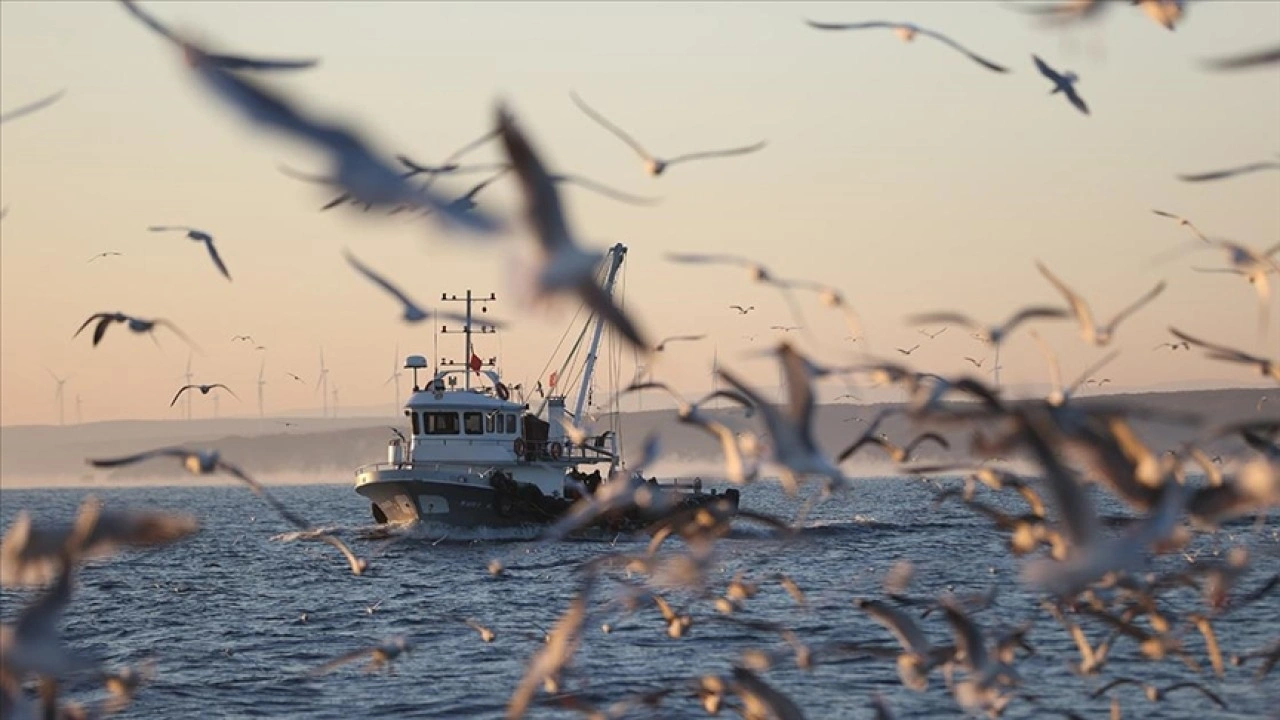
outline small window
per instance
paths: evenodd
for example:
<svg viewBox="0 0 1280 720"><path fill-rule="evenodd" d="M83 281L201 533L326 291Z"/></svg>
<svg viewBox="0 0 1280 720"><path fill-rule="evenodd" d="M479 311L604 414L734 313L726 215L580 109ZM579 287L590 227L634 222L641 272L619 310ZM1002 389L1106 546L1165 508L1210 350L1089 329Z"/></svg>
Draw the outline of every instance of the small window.
<svg viewBox="0 0 1280 720"><path fill-rule="evenodd" d="M416 412L409 412L408 415L410 415L412 428L412 432L415 436L421 434L421 428L419 418L419 414Z"/></svg>
<svg viewBox="0 0 1280 720"><path fill-rule="evenodd" d="M517 417L513 414L507 414L506 417L507 418L506 423L507 433L512 434L517 434Z"/></svg>
<svg viewBox="0 0 1280 720"><path fill-rule="evenodd" d="M484 429L483 418L483 414L479 412L468 412L464 414L464 429L466 434L473 435L483 434Z"/></svg>
<svg viewBox="0 0 1280 720"><path fill-rule="evenodd" d="M428 435L454 435L459 434L459 425L457 412L424 412L423 417L424 432Z"/></svg>
<svg viewBox="0 0 1280 720"><path fill-rule="evenodd" d="M486 415L485 422L485 426L486 432L491 433L495 432L495 413L490 413ZM501 431L499 428L499 432Z"/></svg>

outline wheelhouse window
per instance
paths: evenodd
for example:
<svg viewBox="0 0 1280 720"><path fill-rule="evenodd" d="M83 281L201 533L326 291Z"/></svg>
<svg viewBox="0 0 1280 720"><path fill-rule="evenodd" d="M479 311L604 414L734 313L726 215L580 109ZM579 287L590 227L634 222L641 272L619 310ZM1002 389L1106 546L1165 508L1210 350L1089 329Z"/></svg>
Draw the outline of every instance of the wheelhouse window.
<svg viewBox="0 0 1280 720"><path fill-rule="evenodd" d="M454 412L423 412L423 430L425 435L454 435L459 434L459 423L458 414Z"/></svg>
<svg viewBox="0 0 1280 720"><path fill-rule="evenodd" d="M484 425L483 414L479 412L466 412L463 416L465 433L469 435L478 435L484 433Z"/></svg>
<svg viewBox="0 0 1280 720"><path fill-rule="evenodd" d="M506 414L506 429L508 434L516 434L517 430L517 419L515 414Z"/></svg>
<svg viewBox="0 0 1280 720"><path fill-rule="evenodd" d="M412 432L415 436L421 434L421 426L418 412L407 412L411 420Z"/></svg>
<svg viewBox="0 0 1280 720"><path fill-rule="evenodd" d="M486 432L491 433L495 432L495 413L490 413L486 415L485 422ZM501 433L501 427L499 426L497 431ZM498 418L499 422L501 421L500 415Z"/></svg>

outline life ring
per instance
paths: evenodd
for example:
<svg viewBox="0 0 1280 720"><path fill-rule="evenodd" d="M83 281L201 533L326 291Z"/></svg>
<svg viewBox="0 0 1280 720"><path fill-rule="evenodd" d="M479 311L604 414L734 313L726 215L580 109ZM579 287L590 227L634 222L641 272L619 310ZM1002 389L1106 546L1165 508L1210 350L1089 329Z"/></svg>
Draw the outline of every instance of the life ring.
<svg viewBox="0 0 1280 720"><path fill-rule="evenodd" d="M526 452L526 444L523 438L518 438L514 440L513 448L514 452L517 457L520 458L524 457Z"/></svg>
<svg viewBox="0 0 1280 720"><path fill-rule="evenodd" d="M563 448L560 442L551 442L548 449L551 458L556 460L560 459L563 453Z"/></svg>
<svg viewBox="0 0 1280 720"><path fill-rule="evenodd" d="M502 382L497 382L495 386L495 392L498 398L504 401L508 401L510 397L510 391Z"/></svg>

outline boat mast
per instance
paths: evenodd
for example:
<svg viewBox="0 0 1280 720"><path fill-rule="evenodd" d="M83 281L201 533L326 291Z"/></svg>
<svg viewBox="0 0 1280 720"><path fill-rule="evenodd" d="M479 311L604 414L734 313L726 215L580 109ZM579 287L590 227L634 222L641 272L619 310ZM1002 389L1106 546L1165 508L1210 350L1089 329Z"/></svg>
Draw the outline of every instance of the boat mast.
<svg viewBox="0 0 1280 720"><path fill-rule="evenodd" d="M594 333L584 363L583 380L580 387L573 414L574 427L581 429L582 414L592 379L597 358L597 354L605 323L603 317L596 313ZM608 253L611 263L606 274L603 289L605 295L611 299L617 273L628 249L623 245L619 243L612 247Z"/></svg>
<svg viewBox="0 0 1280 720"><path fill-rule="evenodd" d="M457 367L465 368L464 375L464 390L469 391L473 369L471 365L471 358L475 356L472 339L473 302L479 300L484 306L482 312L487 311L487 303L496 301L496 294L491 292L487 298L482 297L476 298L469 288L462 299L455 295L447 295L442 293L441 302L465 302L465 322L462 331L450 330L445 326L441 326L438 334L452 334L460 332L465 336L465 355L461 363L448 361L441 358L437 360L438 366L442 368ZM495 332L496 328L483 323L479 331L482 335ZM481 367L493 366L494 362L481 360Z"/></svg>

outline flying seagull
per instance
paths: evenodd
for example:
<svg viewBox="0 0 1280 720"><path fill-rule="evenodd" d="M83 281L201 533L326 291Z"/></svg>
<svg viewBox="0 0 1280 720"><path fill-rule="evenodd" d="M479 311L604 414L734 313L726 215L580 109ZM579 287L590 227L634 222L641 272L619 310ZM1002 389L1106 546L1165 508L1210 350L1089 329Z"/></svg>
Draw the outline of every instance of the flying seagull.
<svg viewBox="0 0 1280 720"><path fill-rule="evenodd" d="M65 90L61 90L51 95L24 106L19 107L4 113L0 114L0 124L40 110L51 105L58 100L65 94Z"/></svg>
<svg viewBox="0 0 1280 720"><path fill-rule="evenodd" d="M744 307L740 305L730 305L729 308L736 310L738 314L745 315L754 310L756 306L748 306Z"/></svg>
<svg viewBox="0 0 1280 720"><path fill-rule="evenodd" d="M219 67L230 70L254 70L261 71L294 70L311 68L319 62L315 59L266 59L232 55L211 54L207 56L209 61ZM132 0L121 0L121 2L130 13L152 30L177 46L185 48L187 43L152 16L144 12Z"/></svg>
<svg viewBox="0 0 1280 720"><path fill-rule="evenodd" d="M97 259L107 257L117 256L121 256L124 254L118 252L110 251L99 253L90 258L87 262L90 263Z"/></svg>
<svg viewBox="0 0 1280 720"><path fill-rule="evenodd" d="M402 318L406 323L417 323L428 318L430 313L405 295L402 291L385 278L361 262L351 254L349 250L344 250L344 255L348 263L364 276L385 290L401 302L404 307ZM455 322L466 322L466 316L448 312L442 313L436 312L445 318ZM486 320L487 324L498 326L491 320Z"/></svg>
<svg viewBox="0 0 1280 720"><path fill-rule="evenodd" d="M354 201L379 206L409 205L434 210L438 217L478 233L492 233L502 226L497 219L478 212L459 213L452 208L447 200L427 190L411 186L402 178L400 173L376 154L365 141L348 128L307 117L293 106L284 96L221 68L200 48L187 44L185 48L186 60L206 89L229 106L237 110L250 122L292 136L316 146L327 153L332 169L330 175L319 180L343 189Z"/></svg>
<svg viewBox="0 0 1280 720"><path fill-rule="evenodd" d="M1085 102L1077 92L1075 86L1079 79L1075 73L1070 71L1059 73L1034 54L1033 59L1036 66L1043 75L1054 83L1054 88L1049 94L1063 92L1069 101L1083 114L1090 115L1089 110Z"/></svg>
<svg viewBox="0 0 1280 720"><path fill-rule="evenodd" d="M1162 280L1153 289L1119 312L1106 325L1097 325L1087 302L1048 270L1042 263L1037 262L1037 266L1043 276L1066 298L1079 325L1081 334L1085 342L1101 347L1109 344L1119 323L1151 301L1163 291L1166 285Z"/></svg>
<svg viewBox="0 0 1280 720"><path fill-rule="evenodd" d="M214 384L188 384L179 389L171 401L170 407L174 406L181 395L186 391L190 389L198 389L202 395L206 395L212 390L216 388L220 388L225 390L238 400L238 396L228 387L220 383Z"/></svg>
<svg viewBox="0 0 1280 720"><path fill-rule="evenodd" d="M104 312L92 315L83 323L72 337L76 337L94 321L98 321L93 334L93 345L97 346L110 325L114 323L124 323L128 329L136 333L148 333L155 342L154 331L156 326L166 326L191 346L195 347L193 342L175 325L166 319L154 319L150 320L130 316L120 312L108 313Z"/></svg>
<svg viewBox="0 0 1280 720"><path fill-rule="evenodd" d="M763 148L767 142L762 141L752 145L732 148L689 153L666 159L658 158L648 153L639 143L584 102L575 92L571 92L571 98L584 113L633 149L643 160L646 173L654 177L660 176L671 165L692 160L735 156L755 152Z"/></svg>
<svg viewBox="0 0 1280 720"><path fill-rule="evenodd" d="M596 269L603 258L602 253L584 250L577 245L571 232L555 184L530 143L516 125L514 118L503 105L497 108L497 120L503 147L520 181L527 221L535 233L541 258L536 276L537 294L543 296L558 293L573 293L632 344L646 353L650 345L631 320L595 282Z"/></svg>
<svg viewBox="0 0 1280 720"><path fill-rule="evenodd" d="M153 232L162 232L177 231L185 233L185 237L194 241L204 243L209 254L214 264L224 277L231 280L228 270L219 255L213 243L213 237L209 232L186 226L151 226L147 229Z"/></svg>
<svg viewBox="0 0 1280 720"><path fill-rule="evenodd" d="M1176 220L1180 226L1186 227L1199 239L1203 242L1207 243L1211 242L1193 223L1186 218L1174 213L1153 209L1152 212L1156 215Z"/></svg>
<svg viewBox="0 0 1280 720"><path fill-rule="evenodd" d="M809 26L821 30L850 30L887 28L893 30L897 36L905 42L912 42L917 35L933 38L947 45L982 66L995 72L1003 73L1008 72L1007 68L979 56L943 34L910 23L879 21L848 23L824 23L811 20L805 20Z"/></svg>

